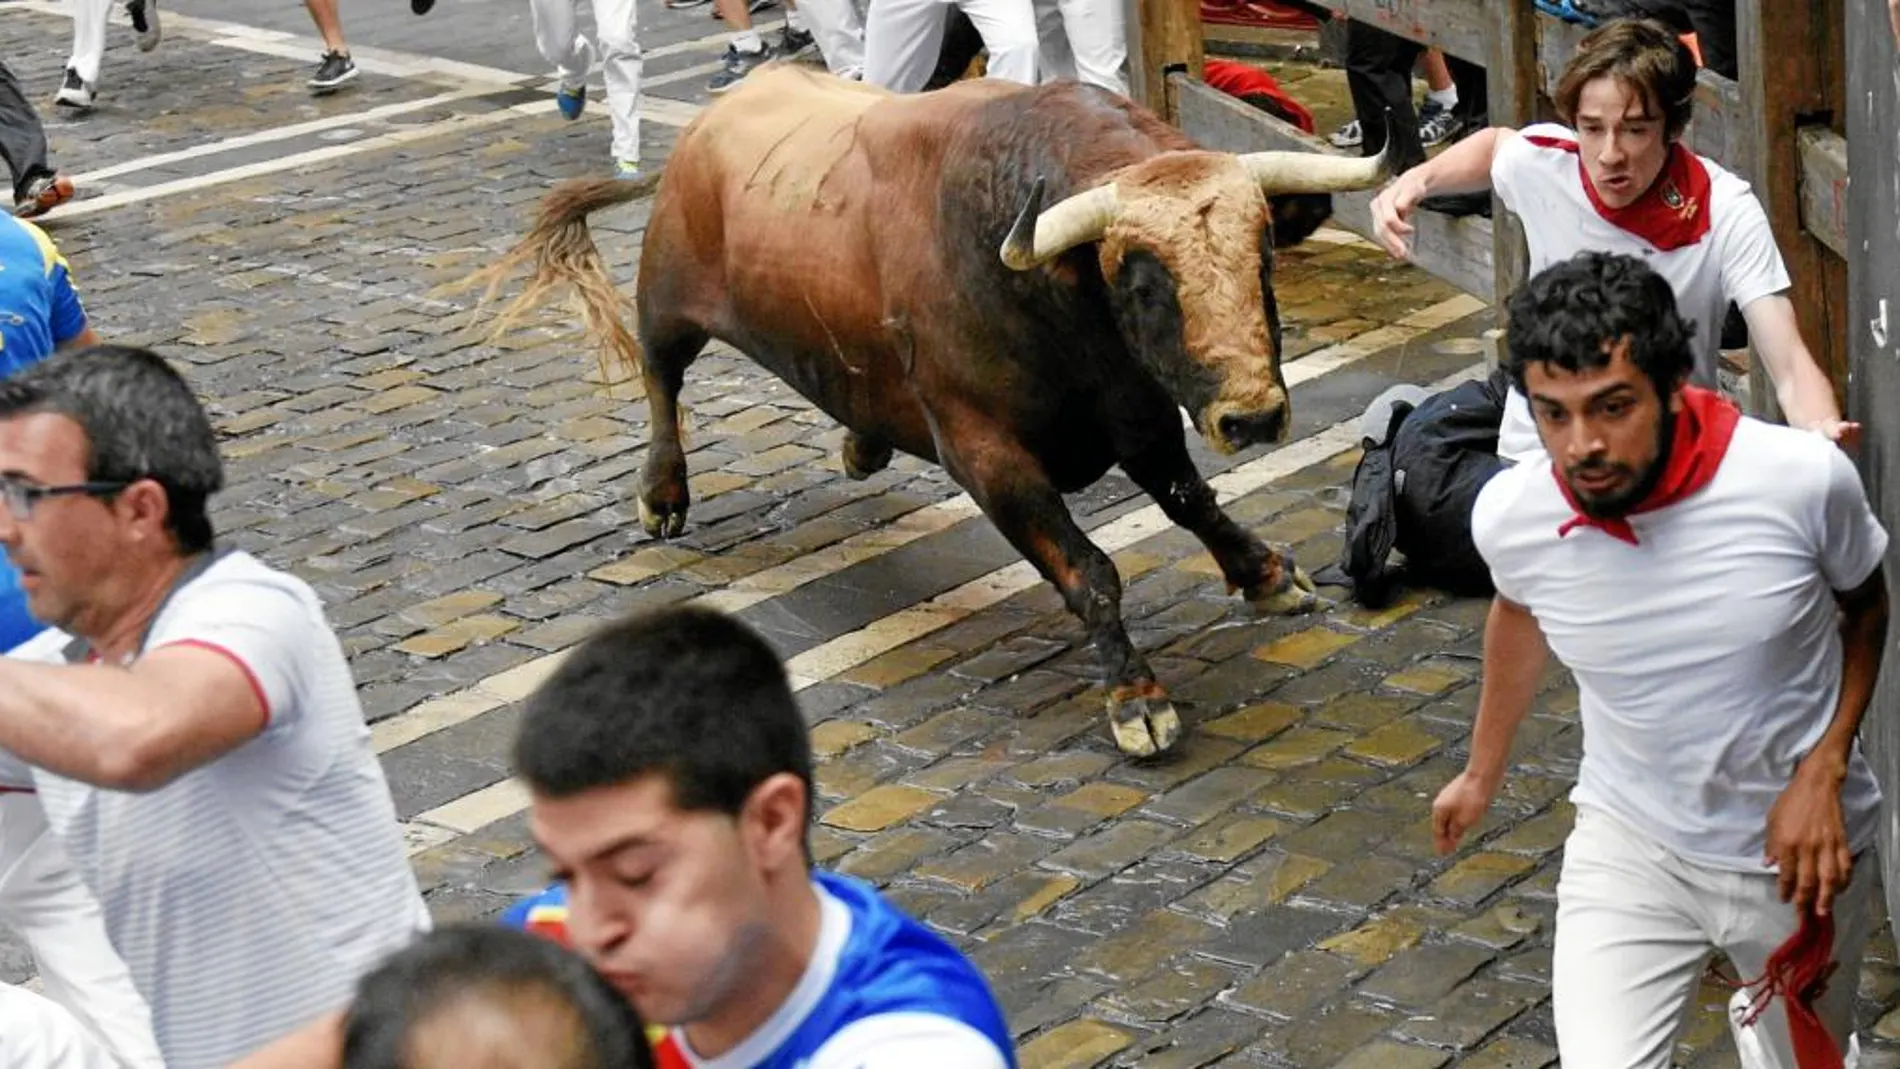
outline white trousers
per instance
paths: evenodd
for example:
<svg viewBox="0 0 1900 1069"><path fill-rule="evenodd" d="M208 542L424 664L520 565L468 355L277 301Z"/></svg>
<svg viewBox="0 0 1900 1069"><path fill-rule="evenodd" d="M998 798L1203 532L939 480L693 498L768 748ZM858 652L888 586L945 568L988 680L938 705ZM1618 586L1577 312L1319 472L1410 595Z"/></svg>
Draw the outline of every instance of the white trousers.
<svg viewBox="0 0 1900 1069"><path fill-rule="evenodd" d="M1565 1069L1670 1069L1674 1046L1712 950L1721 949L1746 981L1760 977L1769 956L1799 927L1792 905L1779 901L1774 873L1736 872L1697 865L1602 810L1579 805L1574 830L1567 840L1560 878L1553 964L1553 1007L1561 1063ZM1870 904L1878 864L1870 851L1858 860L1848 888L1833 901L1836 970L1814 1009L1846 1055L1852 1041L1856 992L1872 916ZM1797 1069L1783 1000L1778 996L1748 1030L1731 1027L1748 1069Z"/></svg>
<svg viewBox="0 0 1900 1069"><path fill-rule="evenodd" d="M918 92L927 84L939 61L949 3L953 2L972 20L988 51L987 76L1032 85L1037 81L1038 44L1033 0L870 0L865 22L865 82L899 92Z"/></svg>
<svg viewBox="0 0 1900 1069"><path fill-rule="evenodd" d="M562 88L583 88L597 52L602 66L613 130L611 151L615 160L636 161L640 158L639 127L639 90L644 57L636 35L636 9L634 0L592 0L597 41L591 42L578 30L576 0L530 0L537 46L543 58L557 68Z"/></svg>
<svg viewBox="0 0 1900 1069"><path fill-rule="evenodd" d="M48 828L36 794L12 791L0 794L0 922L25 940L36 964L46 996L65 1013L52 1013L32 1001L32 993L0 985L0 992L13 1008L0 1014L0 1050L12 1040L14 1023L9 1012L46 1030L40 1038L47 1052L71 1046L63 1037L75 1020L91 1042L115 1053L122 1069L164 1069L146 1003L134 987L129 971L107 938L101 909ZM90 1067L93 1063L76 1054L70 1065ZM0 1068L11 1064L0 1057Z"/></svg>
<svg viewBox="0 0 1900 1069"><path fill-rule="evenodd" d="M1033 0L1039 42L1041 75L1044 81L1070 79L1105 88L1126 97L1129 91L1126 64L1125 12L1122 0Z"/></svg>
<svg viewBox="0 0 1900 1069"><path fill-rule="evenodd" d="M69 0L74 6L73 41L72 52L67 65L76 70L82 80L89 85L96 86L100 77L103 55L106 45L107 26L114 0Z"/></svg>
<svg viewBox="0 0 1900 1069"><path fill-rule="evenodd" d="M861 78L865 62L865 23L854 0L798 0L797 9L804 13L811 32L830 73L844 78Z"/></svg>

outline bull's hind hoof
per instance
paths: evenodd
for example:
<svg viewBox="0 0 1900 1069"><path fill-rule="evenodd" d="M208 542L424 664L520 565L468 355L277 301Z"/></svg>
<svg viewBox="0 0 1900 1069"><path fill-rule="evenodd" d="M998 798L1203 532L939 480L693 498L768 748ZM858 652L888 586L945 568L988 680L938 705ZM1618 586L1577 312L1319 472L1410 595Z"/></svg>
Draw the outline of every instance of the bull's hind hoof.
<svg viewBox="0 0 1900 1069"><path fill-rule="evenodd" d="M1248 592L1247 601L1256 611L1279 615L1297 615L1311 612L1320 606L1320 600L1315 583L1300 566L1294 563L1289 571L1283 571L1279 585L1270 591Z"/></svg>
<svg viewBox="0 0 1900 1069"><path fill-rule="evenodd" d="M670 539L683 533L686 517L686 508L683 503L676 505L669 504L653 505L642 496L637 503L640 521L647 534L655 539Z"/></svg>
<svg viewBox="0 0 1900 1069"><path fill-rule="evenodd" d="M1152 757L1171 749L1180 737L1182 726L1178 715L1157 684L1149 683L1113 688L1108 698L1107 709L1110 731L1120 751L1132 757Z"/></svg>
<svg viewBox="0 0 1900 1069"><path fill-rule="evenodd" d="M893 458L893 447L888 443L853 432L847 432L842 449L842 462L845 473L854 480L864 480L884 470Z"/></svg>

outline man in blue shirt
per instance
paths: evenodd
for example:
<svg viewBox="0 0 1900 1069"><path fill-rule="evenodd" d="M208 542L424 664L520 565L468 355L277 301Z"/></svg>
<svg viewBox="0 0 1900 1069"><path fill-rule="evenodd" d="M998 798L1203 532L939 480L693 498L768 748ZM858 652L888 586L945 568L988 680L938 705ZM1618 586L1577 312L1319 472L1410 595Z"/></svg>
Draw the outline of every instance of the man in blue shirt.
<svg viewBox="0 0 1900 1069"><path fill-rule="evenodd" d="M98 341L71 280L68 264L50 238L35 225L11 216L0 216L0 378L8 377L64 348L90 346ZM0 654L13 649L42 629L28 614L17 571L0 551Z"/></svg>

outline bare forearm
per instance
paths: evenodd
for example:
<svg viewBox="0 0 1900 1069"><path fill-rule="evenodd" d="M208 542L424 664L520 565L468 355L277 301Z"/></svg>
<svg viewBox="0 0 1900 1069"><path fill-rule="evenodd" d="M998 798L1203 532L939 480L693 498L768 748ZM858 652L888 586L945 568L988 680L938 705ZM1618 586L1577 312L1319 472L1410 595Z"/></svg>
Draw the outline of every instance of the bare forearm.
<svg viewBox="0 0 1900 1069"><path fill-rule="evenodd" d="M253 1053L234 1065L231 1069L341 1069L343 1059L345 1014L339 1010Z"/></svg>
<svg viewBox="0 0 1900 1069"><path fill-rule="evenodd" d="M1412 184L1412 191L1419 197L1477 192L1490 188L1492 163L1500 139L1513 131L1502 127L1490 127L1461 140L1431 160L1407 171L1399 181Z"/></svg>
<svg viewBox="0 0 1900 1069"><path fill-rule="evenodd" d="M1811 358L1793 362L1783 381L1776 383L1777 400L1789 425L1804 429L1842 418L1834 387Z"/></svg>
<svg viewBox="0 0 1900 1069"><path fill-rule="evenodd" d="M74 670L10 661L0 664L0 747L12 752L27 763L72 779L95 783L104 781L131 724L114 715L115 702L88 700L85 692L75 688ZM113 670L102 667L89 667L82 672L88 676Z"/></svg>
<svg viewBox="0 0 1900 1069"><path fill-rule="evenodd" d="M1501 782L1509 760L1515 733L1529 709L1548 659L1548 646L1534 617L1524 608L1497 597L1487 618L1484 645L1484 675L1466 770L1491 787Z"/></svg>
<svg viewBox="0 0 1900 1069"><path fill-rule="evenodd" d="M1827 731L1810 756L1827 762L1844 776L1847 762L1866 710L1871 703L1887 635L1889 610L1883 582L1870 604L1845 608L1840 625L1843 647L1842 675L1836 709Z"/></svg>

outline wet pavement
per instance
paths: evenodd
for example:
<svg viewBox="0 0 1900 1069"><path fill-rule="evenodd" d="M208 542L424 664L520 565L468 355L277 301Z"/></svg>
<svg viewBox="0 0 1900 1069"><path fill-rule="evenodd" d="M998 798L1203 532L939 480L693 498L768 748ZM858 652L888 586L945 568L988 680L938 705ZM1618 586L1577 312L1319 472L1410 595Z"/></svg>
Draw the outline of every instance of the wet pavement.
<svg viewBox="0 0 1900 1069"><path fill-rule="evenodd" d="M466 331L471 294L446 288L512 243L552 181L606 170L604 108L570 124L555 115L518 0L444 0L423 20L399 3L344 13L364 74L348 91L315 99L302 86L318 51L295 5L183 0L166 6L166 43L148 56L115 25L100 108L84 118L47 110L57 162L80 175L89 197L50 221L104 337L157 347L182 365L217 417L229 470L216 521L232 542L310 580L346 643L431 907L441 919L487 916L543 879L505 762L517 701L591 628L625 610L693 600L739 614L786 655L821 756L815 851L823 864L868 878L973 954L1006 1002L1026 1066L1531 1067L1555 1062L1547 992L1553 894L1578 746L1576 690L1561 671L1547 676L1497 811L1456 857L1433 855L1426 822L1431 796L1459 767L1477 695L1483 602L1416 593L1381 613L1339 606L1302 618L1254 618L1223 586L1206 552L1118 475L1072 498L1072 508L1123 571L1126 618L1190 725L1181 751L1165 762L1127 762L1105 736L1095 664L1078 626L942 472L904 457L865 483L842 475L839 428L745 359L715 348L687 376L694 509L685 536L662 546L640 534L631 495L647 432L638 383L609 370L559 317L491 343ZM1235 516L1315 568L1337 556L1358 413L1389 384L1446 382L1477 369L1490 310L1346 235L1326 230L1277 265L1296 415L1293 443L1227 458L1194 449ZM642 5L651 89L643 152L654 166L697 107L723 42L707 8L673 11ZM0 53L42 97L55 87L70 25L52 2L0 2ZM1900 1065L1900 967L1885 929L1861 981L1870 1064ZM1726 992L1709 985L1680 1048L1684 1066L1734 1065L1720 1011ZM1338 73L1275 65L1329 131L1346 111ZM595 235L628 282L645 212L638 204L596 218ZM18 944L0 939L0 978L31 975Z"/></svg>

